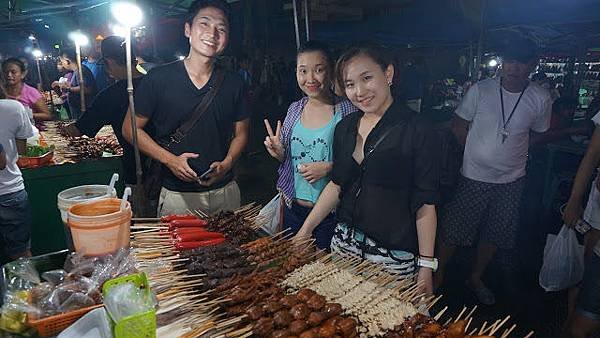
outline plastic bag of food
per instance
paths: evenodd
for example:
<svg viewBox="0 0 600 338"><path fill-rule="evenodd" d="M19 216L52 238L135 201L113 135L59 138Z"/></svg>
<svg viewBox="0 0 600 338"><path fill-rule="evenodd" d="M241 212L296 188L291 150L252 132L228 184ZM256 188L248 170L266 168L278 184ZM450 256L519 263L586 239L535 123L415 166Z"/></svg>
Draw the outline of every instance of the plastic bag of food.
<svg viewBox="0 0 600 338"><path fill-rule="evenodd" d="M99 259L90 277L91 280L96 284L99 289L106 281L120 276L129 274L135 271L134 260L130 256L129 250L125 249L121 249L115 253L104 256Z"/></svg>
<svg viewBox="0 0 600 338"><path fill-rule="evenodd" d="M547 291L556 291L568 288L578 283L583 278L584 266L584 248L579 243L575 231L564 224L557 236L548 235L546 246L544 250L543 264L539 276L539 285Z"/></svg>
<svg viewBox="0 0 600 338"><path fill-rule="evenodd" d="M124 318L132 315L146 312L154 309L155 305L154 298L151 293L141 289L130 282L112 286L106 294L104 298L105 307L113 321L118 322Z"/></svg>
<svg viewBox="0 0 600 338"><path fill-rule="evenodd" d="M45 272L41 275L42 279L54 285L57 285L63 282L64 278L67 276L67 272L65 270L61 269L56 269L58 270L52 270Z"/></svg>
<svg viewBox="0 0 600 338"><path fill-rule="evenodd" d="M21 291L13 292L7 292L4 298L5 302L0 311L0 330L18 334L23 334L27 332L29 328L27 324L27 313L35 313L39 310L28 303L29 291L25 290Z"/></svg>
<svg viewBox="0 0 600 338"><path fill-rule="evenodd" d="M7 291L13 291L26 290L30 289L41 282L39 274L34 266L32 261L26 258L22 258L18 260L5 265L4 268L6 272L7 279L6 281Z"/></svg>
<svg viewBox="0 0 600 338"><path fill-rule="evenodd" d="M43 317L61 313L68 312L97 304L101 302L101 296L94 282L90 279L84 276L68 275L63 283L55 288L36 305L41 309Z"/></svg>
<svg viewBox="0 0 600 338"><path fill-rule="evenodd" d="M64 300L56 310L60 313L64 313L84 308L92 306L96 304L95 300L87 294L80 292L73 292L68 298Z"/></svg>
<svg viewBox="0 0 600 338"><path fill-rule="evenodd" d="M98 265L99 261L99 257L87 257L80 253L73 252L69 255L65 261L64 270L70 274L74 274L86 276L90 276Z"/></svg>

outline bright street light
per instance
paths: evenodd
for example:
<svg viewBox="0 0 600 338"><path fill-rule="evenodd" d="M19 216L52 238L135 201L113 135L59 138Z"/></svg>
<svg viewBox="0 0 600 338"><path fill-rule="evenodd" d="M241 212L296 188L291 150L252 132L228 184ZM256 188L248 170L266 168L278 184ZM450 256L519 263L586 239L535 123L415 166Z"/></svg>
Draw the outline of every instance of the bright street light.
<svg viewBox="0 0 600 338"><path fill-rule="evenodd" d="M131 42L131 28L137 26L141 23L143 14L140 8L136 5L130 2L117 2L111 6L111 12L122 28L112 27L115 34L124 36L125 40L127 84L127 88L131 121L132 139L133 143L136 172L136 180L138 185L142 185L142 178L143 172L141 162L138 142L136 114L133 96L133 86ZM139 192L134 196L134 203L141 203Z"/></svg>
<svg viewBox="0 0 600 338"><path fill-rule="evenodd" d="M36 40L36 37L32 34L30 34L28 38L28 39L32 41Z"/></svg>
<svg viewBox="0 0 600 338"><path fill-rule="evenodd" d="M130 32L129 28L125 27L121 25L113 25L112 28L114 35L122 37L126 37L129 33Z"/></svg>
<svg viewBox="0 0 600 338"><path fill-rule="evenodd" d="M43 54L41 50L39 49L35 49L32 51L32 55L37 59L39 59L43 57Z"/></svg>
<svg viewBox="0 0 600 338"><path fill-rule="evenodd" d="M496 67L498 65L498 61L495 59L491 59L488 64L490 68L491 67Z"/></svg>
<svg viewBox="0 0 600 338"><path fill-rule="evenodd" d="M118 22L122 25L126 27L134 27L140 24L142 20L143 14L141 9L136 5L132 3L128 2L117 2L111 6L111 10L113 15Z"/></svg>
<svg viewBox="0 0 600 338"><path fill-rule="evenodd" d="M89 42L88 38L85 35L78 31L77 31L70 33L69 36L70 39L75 42L76 46L84 46L88 44Z"/></svg>
<svg viewBox="0 0 600 338"><path fill-rule="evenodd" d="M89 41L87 37L79 31L74 31L69 34L69 38L74 41L75 45L76 55L77 60L76 60L78 68L78 81L80 89L80 107L82 113L86 113L85 92L85 84L83 74L81 59L81 46L88 45Z"/></svg>

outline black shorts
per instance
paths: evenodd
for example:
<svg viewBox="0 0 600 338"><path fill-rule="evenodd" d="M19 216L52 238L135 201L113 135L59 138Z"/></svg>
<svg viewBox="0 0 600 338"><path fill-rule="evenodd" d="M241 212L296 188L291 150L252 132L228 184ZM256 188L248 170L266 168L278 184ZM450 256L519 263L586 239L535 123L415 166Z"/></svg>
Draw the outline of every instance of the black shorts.
<svg viewBox="0 0 600 338"><path fill-rule="evenodd" d="M0 245L5 255L11 257L22 254L30 249L31 227L31 212L27 192L24 190L7 194L0 196Z"/></svg>
<svg viewBox="0 0 600 338"><path fill-rule="evenodd" d="M503 184L495 184L476 181L460 176L457 188L453 197L442 212L440 224L442 240L449 245L464 246L470 246L477 239L493 244L502 249L512 249L515 244L519 221L519 210L525 179L521 178L514 182Z"/></svg>
<svg viewBox="0 0 600 338"><path fill-rule="evenodd" d="M600 257L594 253L587 257L586 256L585 271L582 285L577 297L576 306L576 311L583 316L592 320L600 321Z"/></svg>

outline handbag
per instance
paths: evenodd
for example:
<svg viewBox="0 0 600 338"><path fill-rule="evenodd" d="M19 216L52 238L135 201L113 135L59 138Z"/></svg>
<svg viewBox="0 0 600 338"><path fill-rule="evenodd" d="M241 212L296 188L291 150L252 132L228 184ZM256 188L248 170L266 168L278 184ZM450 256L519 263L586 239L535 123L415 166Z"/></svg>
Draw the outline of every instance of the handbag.
<svg viewBox="0 0 600 338"><path fill-rule="evenodd" d="M213 101L223 82L225 75L225 71L219 67L215 67L215 81L201 101L194 110L182 124L173 132L169 136L155 140L160 146L169 151L172 146L181 142L204 114ZM159 195L162 187L162 182L161 173L163 169L162 163L148 157L146 165L147 173L142 184L144 193L149 200L158 200Z"/></svg>

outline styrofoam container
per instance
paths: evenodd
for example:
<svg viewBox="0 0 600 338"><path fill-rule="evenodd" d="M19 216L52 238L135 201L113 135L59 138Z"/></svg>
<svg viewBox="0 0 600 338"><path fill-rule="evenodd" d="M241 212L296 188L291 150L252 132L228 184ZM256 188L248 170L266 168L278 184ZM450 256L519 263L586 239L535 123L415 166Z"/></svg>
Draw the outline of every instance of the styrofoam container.
<svg viewBox="0 0 600 338"><path fill-rule="evenodd" d="M101 307L91 311L77 321L69 327L59 334L57 338L113 338L114 336L112 332L110 321L104 307Z"/></svg>

